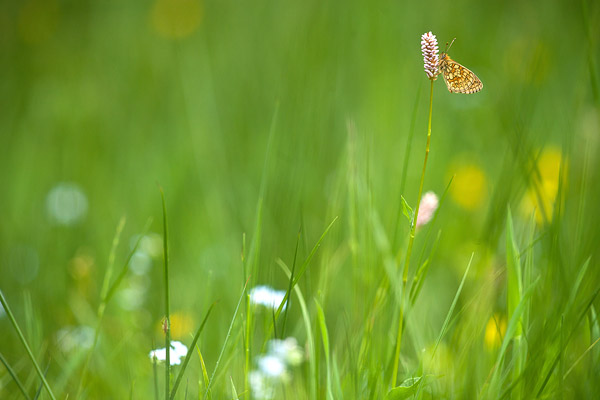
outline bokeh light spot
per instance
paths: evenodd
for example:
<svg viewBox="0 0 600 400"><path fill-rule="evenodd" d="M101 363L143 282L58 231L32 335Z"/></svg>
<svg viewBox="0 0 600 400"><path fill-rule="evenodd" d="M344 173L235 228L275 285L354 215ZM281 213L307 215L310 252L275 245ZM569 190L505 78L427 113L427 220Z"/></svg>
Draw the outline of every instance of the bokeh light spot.
<svg viewBox="0 0 600 400"><path fill-rule="evenodd" d="M68 353L76 349L90 349L94 340L94 329L88 326L79 326L77 327L67 327L58 331L55 336L58 347L65 353Z"/></svg>
<svg viewBox="0 0 600 400"><path fill-rule="evenodd" d="M146 252L140 251L136 251L132 256L129 265L129 269L134 273L138 275L143 275L147 273L151 269L152 265L152 259Z"/></svg>
<svg viewBox="0 0 600 400"><path fill-rule="evenodd" d="M84 218L87 213L88 207L88 203L87 198L82 189L77 185L73 183L64 182L58 184L51 189L46 198L46 206L49 217L56 223L67 226L75 224Z"/></svg>

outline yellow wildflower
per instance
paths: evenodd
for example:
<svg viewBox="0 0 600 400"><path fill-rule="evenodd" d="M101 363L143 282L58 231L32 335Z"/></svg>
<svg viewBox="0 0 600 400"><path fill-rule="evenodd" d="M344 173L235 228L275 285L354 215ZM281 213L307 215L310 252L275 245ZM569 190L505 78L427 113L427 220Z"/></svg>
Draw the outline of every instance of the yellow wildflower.
<svg viewBox="0 0 600 400"><path fill-rule="evenodd" d="M485 331L484 341L485 347L489 350L493 350L499 347L501 343L506 332L507 324L506 318L502 315L495 313L489 320L486 326Z"/></svg>
<svg viewBox="0 0 600 400"><path fill-rule="evenodd" d="M449 172L455 176L449 190L451 199L457 204L463 208L469 210L474 210L480 207L487 196L487 179L483 170L476 163L457 163Z"/></svg>
<svg viewBox="0 0 600 400"><path fill-rule="evenodd" d="M521 211L526 215L530 215L535 211L535 217L538 224L552 219L555 199L557 194L559 185L561 164L563 164L563 159L560 149L556 147L549 147L543 150L537 162L537 171L532 178L531 184L521 204ZM563 177L565 176L566 168L564 168Z"/></svg>
<svg viewBox="0 0 600 400"><path fill-rule="evenodd" d="M195 321L193 317L186 313L182 312L175 312L170 315L170 334L172 339L176 340L180 340L189 338L189 336L193 334L195 329ZM164 331L163 330L163 320L161 320L157 326L160 332Z"/></svg>

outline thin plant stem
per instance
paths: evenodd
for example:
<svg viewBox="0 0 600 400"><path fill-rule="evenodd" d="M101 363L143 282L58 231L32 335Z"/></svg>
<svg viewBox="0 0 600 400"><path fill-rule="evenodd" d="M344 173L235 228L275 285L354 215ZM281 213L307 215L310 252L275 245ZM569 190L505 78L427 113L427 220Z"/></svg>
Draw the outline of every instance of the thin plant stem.
<svg viewBox="0 0 600 400"><path fill-rule="evenodd" d="M164 325L165 337L166 358L165 365L165 399L168 400L170 392L170 318L169 273L168 241L167 219L165 198L163 190L161 186L160 190L162 202L163 214L163 248L164 270L165 300L165 321Z"/></svg>
<svg viewBox="0 0 600 400"><path fill-rule="evenodd" d="M417 219L423 190L425 174L430 147L432 112L433 88L434 80L431 78L428 126L427 137L425 155L418 193L416 206L413 218L405 261L402 282L402 299L399 316L397 337L394 356L394 364L392 375L391 386L395 387L397 380L401 344L403 329L403 322L406 303L406 298L405 294L406 290L410 260L415 236Z"/></svg>

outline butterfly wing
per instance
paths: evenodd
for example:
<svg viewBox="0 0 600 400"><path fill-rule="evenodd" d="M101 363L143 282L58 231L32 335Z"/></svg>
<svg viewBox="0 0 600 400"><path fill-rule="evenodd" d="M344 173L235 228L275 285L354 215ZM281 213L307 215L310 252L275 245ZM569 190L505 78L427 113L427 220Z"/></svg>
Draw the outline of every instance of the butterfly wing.
<svg viewBox="0 0 600 400"><path fill-rule="evenodd" d="M483 87L481 80L470 70L458 63L452 60L446 55L440 65L442 75L449 91L453 93L458 93L471 94L480 91Z"/></svg>

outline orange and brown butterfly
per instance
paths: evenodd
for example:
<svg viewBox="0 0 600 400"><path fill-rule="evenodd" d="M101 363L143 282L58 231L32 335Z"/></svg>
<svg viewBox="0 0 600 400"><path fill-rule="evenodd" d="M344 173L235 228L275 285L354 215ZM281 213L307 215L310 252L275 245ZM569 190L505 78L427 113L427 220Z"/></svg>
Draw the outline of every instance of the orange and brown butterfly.
<svg viewBox="0 0 600 400"><path fill-rule="evenodd" d="M483 87L481 80L471 71L465 67L450 58L447 53L448 50L454 41L454 39L446 48L446 49L440 56L438 67L438 71L443 77L449 91L453 93L460 93L469 94L479 92Z"/></svg>

